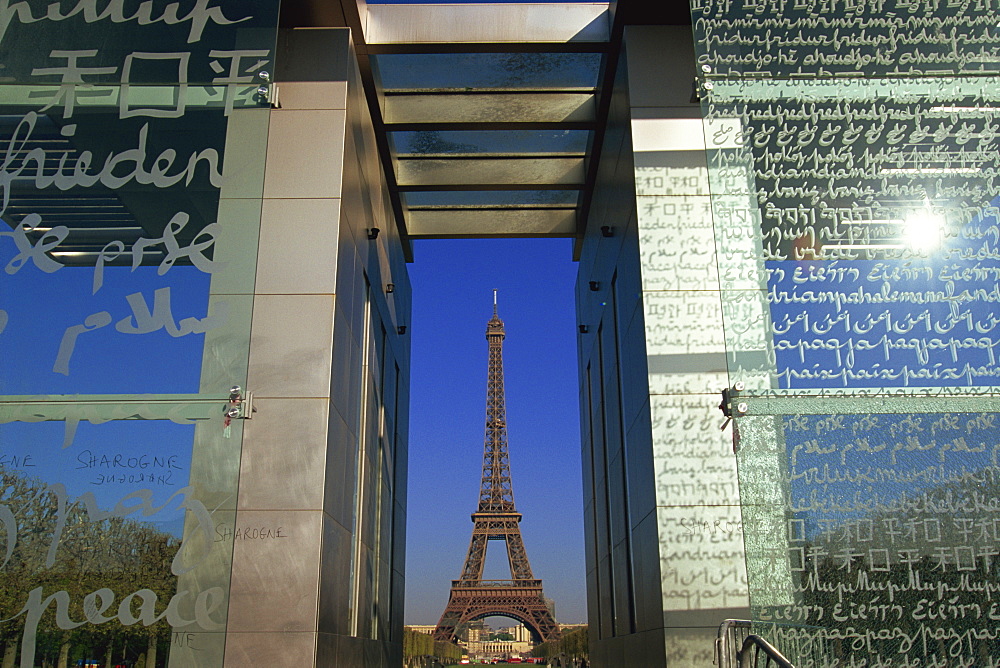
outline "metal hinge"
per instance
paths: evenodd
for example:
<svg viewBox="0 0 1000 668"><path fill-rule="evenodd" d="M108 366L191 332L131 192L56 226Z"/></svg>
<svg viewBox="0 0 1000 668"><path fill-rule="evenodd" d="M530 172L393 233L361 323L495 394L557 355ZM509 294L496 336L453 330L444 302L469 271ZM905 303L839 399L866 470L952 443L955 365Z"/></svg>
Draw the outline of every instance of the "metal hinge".
<svg viewBox="0 0 1000 668"><path fill-rule="evenodd" d="M277 109L280 105L278 97L278 86L271 79L270 73L266 71L261 71L256 74L260 80L256 93L256 100L262 105Z"/></svg>
<svg viewBox="0 0 1000 668"><path fill-rule="evenodd" d="M744 415L747 411L748 407L746 403L738 401L738 394L745 389L745 384L741 381L737 381L732 388L726 388L721 391L722 399L718 407L723 413L726 419L720 427L723 431L734 417Z"/></svg>
<svg viewBox="0 0 1000 668"><path fill-rule="evenodd" d="M230 394L229 401L224 410L225 417L229 419L251 419L253 413L256 409L253 406L253 394L250 392L243 393L242 388L235 384L230 390Z"/></svg>

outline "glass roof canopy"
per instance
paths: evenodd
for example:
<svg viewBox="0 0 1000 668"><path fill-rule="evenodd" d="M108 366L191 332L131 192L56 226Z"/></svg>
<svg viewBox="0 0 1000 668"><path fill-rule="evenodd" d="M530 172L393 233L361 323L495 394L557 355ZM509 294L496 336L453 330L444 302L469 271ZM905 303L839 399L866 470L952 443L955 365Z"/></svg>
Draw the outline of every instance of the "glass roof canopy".
<svg viewBox="0 0 1000 668"><path fill-rule="evenodd" d="M416 238L578 236L580 212L588 187L588 159L598 122L598 90L609 38L607 3L549 5L368 5L365 32L373 82L377 90L391 169L406 236Z"/></svg>

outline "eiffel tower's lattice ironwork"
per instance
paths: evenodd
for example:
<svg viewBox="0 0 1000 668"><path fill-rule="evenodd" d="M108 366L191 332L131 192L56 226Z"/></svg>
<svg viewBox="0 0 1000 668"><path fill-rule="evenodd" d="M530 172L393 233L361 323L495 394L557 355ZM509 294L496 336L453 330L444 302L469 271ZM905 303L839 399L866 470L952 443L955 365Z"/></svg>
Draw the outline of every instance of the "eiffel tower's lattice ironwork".
<svg viewBox="0 0 1000 668"><path fill-rule="evenodd" d="M486 331L489 352L486 421L483 468L478 509L472 516L474 526L469 548L460 579L452 582L449 601L435 631L435 639L453 641L460 627L472 621L490 616L505 616L521 621L538 641L556 640L561 632L545 602L541 580L534 578L523 543L519 527L522 515L515 510L507 445L502 345L505 335L504 324L497 315L496 294L494 290L494 310ZM512 580L488 581L482 579L487 547L489 540L505 541Z"/></svg>

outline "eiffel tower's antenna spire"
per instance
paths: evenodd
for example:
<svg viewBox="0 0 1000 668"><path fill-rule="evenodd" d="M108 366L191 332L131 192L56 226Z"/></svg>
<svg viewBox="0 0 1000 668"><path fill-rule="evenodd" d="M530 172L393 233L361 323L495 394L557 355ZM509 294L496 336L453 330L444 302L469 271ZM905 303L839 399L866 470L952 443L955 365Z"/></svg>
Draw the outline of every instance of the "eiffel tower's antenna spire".
<svg viewBox="0 0 1000 668"><path fill-rule="evenodd" d="M498 317L496 310L496 290L494 290L494 314L487 324L486 335L488 343L488 378L484 451L480 498L478 512L496 512L515 513L507 441L503 361L502 349L505 332L503 321ZM525 557L522 562L525 571L514 577L533 578ZM520 514L515 520L520 522ZM483 564L478 564L479 571Z"/></svg>
<svg viewBox="0 0 1000 668"><path fill-rule="evenodd" d="M493 289L493 315L497 317L497 289Z"/></svg>

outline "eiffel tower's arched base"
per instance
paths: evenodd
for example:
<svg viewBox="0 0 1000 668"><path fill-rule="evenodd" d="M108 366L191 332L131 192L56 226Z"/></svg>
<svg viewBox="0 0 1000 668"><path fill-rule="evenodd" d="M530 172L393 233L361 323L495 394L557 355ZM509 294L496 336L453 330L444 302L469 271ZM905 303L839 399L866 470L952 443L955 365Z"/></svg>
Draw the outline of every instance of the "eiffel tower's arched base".
<svg viewBox="0 0 1000 668"><path fill-rule="evenodd" d="M540 579L531 581L479 582L454 581L447 606L435 630L434 639L452 642L456 641L456 632L464 625L472 621L491 616L504 616L512 618L524 624L536 640L543 642L557 640L560 636L559 628L546 605Z"/></svg>

